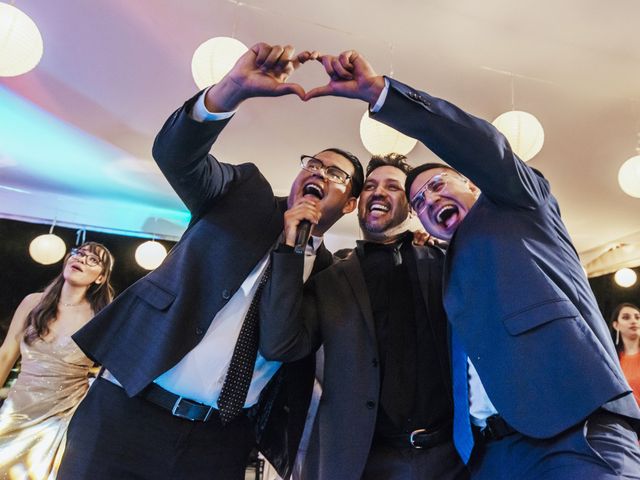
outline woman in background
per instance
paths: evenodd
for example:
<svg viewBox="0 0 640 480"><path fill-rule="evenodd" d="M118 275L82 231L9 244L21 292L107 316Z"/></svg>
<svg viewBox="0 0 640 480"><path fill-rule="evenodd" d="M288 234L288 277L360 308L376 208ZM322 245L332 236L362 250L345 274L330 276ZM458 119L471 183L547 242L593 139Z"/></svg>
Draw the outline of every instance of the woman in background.
<svg viewBox="0 0 640 480"><path fill-rule="evenodd" d="M19 305L14 315L6 337L0 349L0 385L4 384L18 357L22 356L21 370L0 411L0 479L54 479L64 448L67 427L72 415L88 389L88 373L93 364L74 343L70 337L113 299L113 290L109 282L114 258L103 244L88 242L75 249L64 259L62 272L41 292L28 295Z"/></svg>
<svg viewBox="0 0 640 480"><path fill-rule="evenodd" d="M633 391L636 400L640 406L640 308L633 304L629 303L622 303L615 308L611 320L611 324L615 337L615 342L618 352L623 372Z"/></svg>

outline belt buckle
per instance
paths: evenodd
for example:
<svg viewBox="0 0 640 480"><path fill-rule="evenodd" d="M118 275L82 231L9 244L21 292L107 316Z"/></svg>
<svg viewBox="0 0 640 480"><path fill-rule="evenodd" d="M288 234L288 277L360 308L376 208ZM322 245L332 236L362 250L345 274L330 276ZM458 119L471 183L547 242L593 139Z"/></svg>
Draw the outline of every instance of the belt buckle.
<svg viewBox="0 0 640 480"><path fill-rule="evenodd" d="M192 421L196 421L197 420L179 412L178 410L183 399L184 400L188 401L188 399L184 399L183 397L179 396L176 400L171 410L172 415ZM208 420L213 410L213 406L209 406L207 413L202 421L205 422Z"/></svg>
<svg viewBox="0 0 640 480"><path fill-rule="evenodd" d="M409 440L410 442L411 447L417 449L422 449L425 447L415 444L416 437L415 439L416 434L425 433L428 431L425 429L418 429L411 432Z"/></svg>

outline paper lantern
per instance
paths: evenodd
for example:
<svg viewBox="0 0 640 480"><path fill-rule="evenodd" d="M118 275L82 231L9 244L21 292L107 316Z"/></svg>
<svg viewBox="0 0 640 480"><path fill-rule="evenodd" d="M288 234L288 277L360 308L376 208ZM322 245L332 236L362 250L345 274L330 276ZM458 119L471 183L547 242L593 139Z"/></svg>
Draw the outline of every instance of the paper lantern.
<svg viewBox="0 0 640 480"><path fill-rule="evenodd" d="M502 114L493 121L493 125L507 138L512 149L522 161L527 161L534 157L542 148L544 141L544 130L542 126L535 116L527 112L514 110Z"/></svg>
<svg viewBox="0 0 640 480"><path fill-rule="evenodd" d="M620 168L618 174L618 182L622 190L629 195L636 198L640 198L640 155L638 155L627 159Z"/></svg>
<svg viewBox="0 0 640 480"><path fill-rule="evenodd" d="M64 256L67 250L66 246L63 240L55 234L50 233L48 234L40 235L32 240L29 246L29 255L37 262L44 265L51 265L61 260Z"/></svg>
<svg viewBox="0 0 640 480"><path fill-rule="evenodd" d="M406 155L415 147L417 140L405 135L390 127L369 117L369 113L365 111L360 123L360 132L361 140L365 148L373 155L383 155L391 153L397 153Z"/></svg>
<svg viewBox="0 0 640 480"><path fill-rule="evenodd" d="M136 262L143 268L147 270L153 270L159 266L167 255L166 248L161 244L152 240L151 241L147 241L139 245L136 250L135 255Z"/></svg>
<svg viewBox="0 0 640 480"><path fill-rule="evenodd" d="M620 286L626 288L633 286L637 280L637 275L633 269L627 268L623 268L615 272L614 278L615 282Z"/></svg>
<svg viewBox="0 0 640 480"><path fill-rule="evenodd" d="M196 50L193 55L191 67L194 80L197 86L201 89L205 88L218 82L229 72L236 62L248 49L243 43L233 38L227 37L216 37L208 40L201 44Z"/></svg>
<svg viewBox="0 0 640 480"><path fill-rule="evenodd" d="M23 74L33 69L39 62L43 53L43 41L37 26L30 17L16 7L0 2L0 76L11 77Z"/></svg>

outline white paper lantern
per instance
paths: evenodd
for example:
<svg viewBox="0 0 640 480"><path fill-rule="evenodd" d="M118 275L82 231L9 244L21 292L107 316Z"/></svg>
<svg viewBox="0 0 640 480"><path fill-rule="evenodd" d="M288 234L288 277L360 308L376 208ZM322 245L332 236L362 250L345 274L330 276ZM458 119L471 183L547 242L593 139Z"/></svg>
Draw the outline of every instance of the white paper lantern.
<svg viewBox="0 0 640 480"><path fill-rule="evenodd" d="M152 241L147 241L139 245L136 250L135 255L136 262L143 268L147 270L152 270L158 267L163 261L167 254L166 248L160 243L150 240Z"/></svg>
<svg viewBox="0 0 640 480"><path fill-rule="evenodd" d="M513 150L522 161L527 161L534 157L542 148L544 141L544 130L541 124L536 117L527 112L514 110L502 114L493 121L493 125L506 137Z"/></svg>
<svg viewBox="0 0 640 480"><path fill-rule="evenodd" d="M615 282L620 286L626 288L633 286L637 280L637 275L633 269L627 268L622 268L615 273L614 278Z"/></svg>
<svg viewBox="0 0 640 480"><path fill-rule="evenodd" d="M415 147L417 140L405 135L390 127L369 117L369 113L365 111L360 123L360 132L361 140L365 148L373 155L383 155L391 153L397 153L406 155Z"/></svg>
<svg viewBox="0 0 640 480"><path fill-rule="evenodd" d="M61 260L65 254L67 249L63 239L52 233L38 236L32 240L29 246L29 252L31 257L37 262L44 265L48 265L53 264Z"/></svg>
<svg viewBox="0 0 640 480"><path fill-rule="evenodd" d="M618 181L621 188L626 194L636 198L640 198L640 154L629 159L623 163L619 170L618 177Z"/></svg>
<svg viewBox="0 0 640 480"><path fill-rule="evenodd" d="M0 3L0 76L11 77L23 74L33 69L39 62L43 53L43 41L37 26L32 19L19 9L9 4Z"/></svg>
<svg viewBox="0 0 640 480"><path fill-rule="evenodd" d="M199 46L194 53L191 66L194 80L197 86L201 89L205 88L218 82L229 72L236 62L248 49L243 43L233 38L227 37L215 37L206 41Z"/></svg>

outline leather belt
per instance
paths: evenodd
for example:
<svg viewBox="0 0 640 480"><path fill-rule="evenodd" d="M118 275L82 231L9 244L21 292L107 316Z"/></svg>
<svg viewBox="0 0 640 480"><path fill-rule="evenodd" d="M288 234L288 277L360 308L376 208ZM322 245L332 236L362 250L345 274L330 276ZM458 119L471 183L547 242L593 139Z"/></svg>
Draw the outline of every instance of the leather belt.
<svg viewBox="0 0 640 480"><path fill-rule="evenodd" d="M205 422L213 420L219 421L219 411L212 407L180 396L166 390L155 383L152 383L137 395L170 412L172 415L192 421L200 421ZM122 387L120 383L108 371L103 369L100 375L102 378L118 386Z"/></svg>
<svg viewBox="0 0 640 480"><path fill-rule="evenodd" d="M199 421L206 422L214 419L219 420L219 411L211 406L200 403L180 396L166 390L155 383L152 383L140 393L139 396L164 409L170 411L172 415L192 421Z"/></svg>
<svg viewBox="0 0 640 480"><path fill-rule="evenodd" d="M446 442L452 440L452 426L450 424L437 429L417 429L410 433L386 436L382 437L375 437L373 442L377 445L382 445L397 448L405 448L428 449Z"/></svg>
<svg viewBox="0 0 640 480"><path fill-rule="evenodd" d="M474 427L475 436L477 441L482 442L488 442L501 440L501 439L517 432L514 428L509 425L500 415L494 414L486 419L486 425L484 428Z"/></svg>

